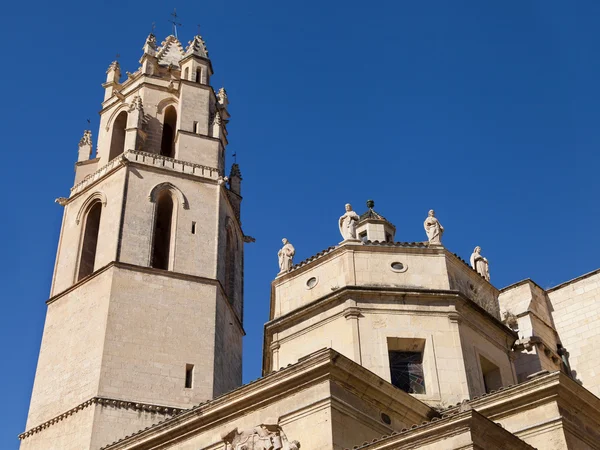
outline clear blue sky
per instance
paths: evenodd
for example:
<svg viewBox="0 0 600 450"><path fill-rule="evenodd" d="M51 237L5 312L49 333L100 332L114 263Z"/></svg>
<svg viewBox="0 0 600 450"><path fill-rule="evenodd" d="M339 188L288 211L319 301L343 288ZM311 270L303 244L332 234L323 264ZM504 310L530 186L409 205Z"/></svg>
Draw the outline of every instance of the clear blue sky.
<svg viewBox="0 0 600 450"><path fill-rule="evenodd" d="M1 359L0 392L4 410L0 432L0 449L14 449L24 428L41 336L62 213L54 198L69 195L78 143L90 117L95 138L106 68L118 52L123 70L135 71L145 38L155 21L158 41L170 33L169 14L176 5L182 24L179 37L188 42L200 23L215 68L214 87L226 86L231 103L230 153L236 151L244 178L243 227L257 242L246 246L244 382L260 376L262 328L268 317L270 283L277 271L276 252L285 236L297 247L297 262L341 240L335 223L348 201L361 213L368 198L376 200L376 209L397 225L397 241L425 240L422 224L428 210L433 207L446 230L444 244L467 260L476 244L490 261L492 281L499 288L529 276L545 288L598 268L599 241L595 233L600 221L598 197L600 74L600 1L425 1L181 2L49 2L34 0L26 5L12 1L3 6L2 120L3 204L2 312L0 316Z"/></svg>

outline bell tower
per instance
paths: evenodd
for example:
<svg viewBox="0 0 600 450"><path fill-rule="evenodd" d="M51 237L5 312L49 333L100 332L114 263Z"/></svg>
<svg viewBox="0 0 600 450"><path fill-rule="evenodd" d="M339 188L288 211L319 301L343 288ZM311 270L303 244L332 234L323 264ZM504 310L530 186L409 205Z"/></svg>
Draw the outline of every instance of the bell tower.
<svg viewBox="0 0 600 450"><path fill-rule="evenodd" d="M92 134L87 130L79 144L75 178L69 197L56 199L64 211L43 337L25 432L20 435L22 449L95 449L237 387L242 383L243 243L252 240L243 234L240 221L241 173L237 164L233 165L231 186L225 176L225 149L227 144L228 98L224 89L214 90L210 84L213 69L204 40L198 35L184 48L177 38L169 35L158 47L153 33L145 41L139 68L122 79L119 63L114 61L107 70L96 155L92 155Z"/></svg>

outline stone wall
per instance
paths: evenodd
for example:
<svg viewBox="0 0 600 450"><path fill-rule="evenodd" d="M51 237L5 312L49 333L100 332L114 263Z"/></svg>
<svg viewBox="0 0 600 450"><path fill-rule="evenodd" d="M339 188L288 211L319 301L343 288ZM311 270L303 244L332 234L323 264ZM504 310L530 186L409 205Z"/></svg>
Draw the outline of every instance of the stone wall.
<svg viewBox="0 0 600 450"><path fill-rule="evenodd" d="M569 353L569 360L575 379L596 396L600 396L600 325L600 270L591 273L548 290L548 295L554 310L552 314L562 344Z"/></svg>

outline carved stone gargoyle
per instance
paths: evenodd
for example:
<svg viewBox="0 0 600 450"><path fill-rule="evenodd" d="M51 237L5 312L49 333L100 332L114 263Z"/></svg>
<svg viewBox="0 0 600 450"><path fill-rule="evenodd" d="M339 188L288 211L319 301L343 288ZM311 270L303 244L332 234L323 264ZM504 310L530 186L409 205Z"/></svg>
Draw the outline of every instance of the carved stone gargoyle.
<svg viewBox="0 0 600 450"><path fill-rule="evenodd" d="M261 424L252 429L241 432L236 428L230 432L222 436L225 445L224 450L300 450L300 443L297 441L289 441L279 425L273 424Z"/></svg>

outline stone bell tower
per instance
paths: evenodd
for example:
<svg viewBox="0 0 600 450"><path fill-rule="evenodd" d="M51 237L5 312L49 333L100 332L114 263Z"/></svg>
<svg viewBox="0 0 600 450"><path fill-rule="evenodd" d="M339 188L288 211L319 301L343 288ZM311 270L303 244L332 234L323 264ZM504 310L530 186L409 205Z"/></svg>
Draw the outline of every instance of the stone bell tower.
<svg viewBox="0 0 600 450"><path fill-rule="evenodd" d="M244 236L240 223L241 175L238 164L234 165L230 184L225 176L225 149L227 144L228 98L223 88L216 91L209 85L213 70L203 38L196 36L185 49L175 36L168 36L159 47L152 33L145 41L139 69L122 79L118 61L108 67L96 154L92 159L92 136L88 130L80 141L75 181L68 198L57 199L64 212L43 337L25 433L20 435L22 449L97 449L187 408L233 389L241 384L243 299L242 295L243 243L252 239Z"/></svg>

